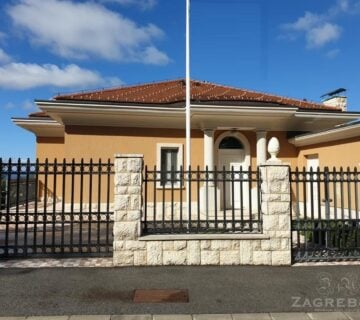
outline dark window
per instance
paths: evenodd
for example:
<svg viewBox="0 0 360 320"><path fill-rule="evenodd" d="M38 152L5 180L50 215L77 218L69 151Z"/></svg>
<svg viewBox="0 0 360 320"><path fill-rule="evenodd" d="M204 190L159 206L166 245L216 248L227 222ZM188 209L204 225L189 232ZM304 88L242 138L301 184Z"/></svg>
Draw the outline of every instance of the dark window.
<svg viewBox="0 0 360 320"><path fill-rule="evenodd" d="M243 149L243 145L242 144L237 138L233 137L224 137L220 143L219 148L220 149Z"/></svg>
<svg viewBox="0 0 360 320"><path fill-rule="evenodd" d="M171 184L172 180L175 184L176 180L176 175L175 171L177 170L178 164L178 155L179 149L177 148L162 148L161 151L161 185L167 185Z"/></svg>

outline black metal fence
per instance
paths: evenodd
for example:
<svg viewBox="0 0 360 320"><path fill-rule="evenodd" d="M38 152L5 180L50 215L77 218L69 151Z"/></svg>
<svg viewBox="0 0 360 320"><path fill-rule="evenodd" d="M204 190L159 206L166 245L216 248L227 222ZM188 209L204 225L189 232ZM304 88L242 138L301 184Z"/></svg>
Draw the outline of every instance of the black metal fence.
<svg viewBox="0 0 360 320"><path fill-rule="evenodd" d="M44 162L17 161L13 163L11 159L5 162L0 158L0 201L1 205L0 216L0 258L5 258L31 256L33 257L46 255L63 257L77 255L106 256L112 254L113 235L113 214L111 206L113 185L113 165L109 160L105 162L82 161L77 163L73 160L70 162L54 160L51 164L48 160Z"/></svg>
<svg viewBox="0 0 360 320"><path fill-rule="evenodd" d="M1 180L1 185L2 183L1 189L2 191L0 197L1 200L0 207L2 209L6 208L8 200L11 207L16 206L16 203L19 203L19 205L24 205L28 201L35 201L35 180L33 176L30 176L28 182L26 179L15 177L11 178L9 182L5 175ZM28 199L26 199L26 193L28 193ZM19 187L19 192L17 195L17 190ZM25 190L28 189L28 192ZM9 188L9 193L8 191Z"/></svg>
<svg viewBox="0 0 360 320"><path fill-rule="evenodd" d="M343 170L329 169L306 170L301 170L297 169L291 173L292 195L292 226L293 248L293 257L294 261L325 261L349 259L360 259L360 224L359 181L360 175L356 168Z"/></svg>
<svg viewBox="0 0 360 320"><path fill-rule="evenodd" d="M245 170L243 168L227 170L223 167L220 171L215 167L214 171L196 169L192 170L190 166L188 170L179 169L166 171L155 168L150 171L146 165L144 177L144 215L142 221L142 234L191 233L258 233L262 231L262 220L260 206L260 170L253 171L250 167Z"/></svg>

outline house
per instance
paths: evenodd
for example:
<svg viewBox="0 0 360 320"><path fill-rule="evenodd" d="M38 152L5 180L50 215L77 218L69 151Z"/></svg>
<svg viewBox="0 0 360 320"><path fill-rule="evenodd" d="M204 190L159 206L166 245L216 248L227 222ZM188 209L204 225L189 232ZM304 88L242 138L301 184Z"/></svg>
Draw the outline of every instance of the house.
<svg viewBox="0 0 360 320"><path fill-rule="evenodd" d="M113 250L114 264L123 266L140 265L256 264L289 265L292 257L296 261L345 258L358 256L360 199L358 190L360 153L360 112L348 112L343 89L331 92L319 103L252 91L200 81L191 81L191 168L184 168L185 151L185 80L174 80L161 82L70 94L59 95L50 100L35 100L41 111L24 118L13 118L14 123L36 135L36 152L40 163L0 163L1 172L9 181L15 169L17 181L26 180L25 195L29 194L28 184L30 175L34 176L34 203L23 206L24 216L33 215L29 222L34 228L34 234L26 252L46 254L45 244L50 242L52 253L110 254ZM16 220L8 219L8 226L18 221L19 207L7 205L6 212ZM38 224L44 230L40 249L37 239ZM18 255L4 244L4 256ZM6 189L7 199L12 192L18 194L19 186ZM46 226L53 229L51 238L47 239ZM267 146L275 160L267 161ZM57 226L61 232L56 239Z"/></svg>
<svg viewBox="0 0 360 320"><path fill-rule="evenodd" d="M263 163L267 157L266 142L270 137L277 137L280 142L280 151L279 158L294 168L298 166L358 166L360 161L360 124L347 124L359 118L360 112L346 112L346 99L342 94L343 90L332 92L323 103L312 102L220 85L203 81L191 81L191 120L192 168L198 167L212 169L232 166L255 167ZM115 153L143 154L146 163L149 167L168 168L184 166L185 121L184 104L185 96L185 80L180 80L159 82L69 94L59 95L50 100L35 100L41 112L30 114L28 118L13 118L14 123L36 135L36 156L40 159L85 159L112 158Z"/></svg>

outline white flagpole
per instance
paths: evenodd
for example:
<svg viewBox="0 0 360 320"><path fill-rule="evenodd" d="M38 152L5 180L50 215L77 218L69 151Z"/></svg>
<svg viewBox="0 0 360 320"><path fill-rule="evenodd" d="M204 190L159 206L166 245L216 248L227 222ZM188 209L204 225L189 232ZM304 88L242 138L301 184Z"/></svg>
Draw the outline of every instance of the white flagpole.
<svg viewBox="0 0 360 320"><path fill-rule="evenodd" d="M191 115L190 104L191 94L190 87L191 83L190 76L190 0L186 0L186 97L185 101L186 117L186 169L184 170L189 170L191 163ZM186 188L188 216L189 216L189 212L191 204L190 185L191 182L188 178ZM190 222L188 218L188 223L190 228Z"/></svg>

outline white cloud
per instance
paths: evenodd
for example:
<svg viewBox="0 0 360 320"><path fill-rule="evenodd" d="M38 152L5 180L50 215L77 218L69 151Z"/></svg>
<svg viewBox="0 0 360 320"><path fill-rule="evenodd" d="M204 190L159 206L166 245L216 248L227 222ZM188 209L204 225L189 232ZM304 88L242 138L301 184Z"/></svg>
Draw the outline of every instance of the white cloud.
<svg viewBox="0 0 360 320"><path fill-rule="evenodd" d="M8 8L8 13L12 19L14 24L29 33L29 37L34 44L48 47L54 53L63 57L72 58L83 58L98 57L110 60L126 62L136 62L156 64L167 64L170 60L165 53L154 47L154 42L164 36L164 32L153 24L141 26L131 20L100 5L93 2L83 2L52 0L20 0L18 3ZM152 47L162 54L163 59L148 59L148 50L153 51Z"/></svg>
<svg viewBox="0 0 360 320"><path fill-rule="evenodd" d="M4 41L7 37L8 37L6 33L0 31L0 42Z"/></svg>
<svg viewBox="0 0 360 320"><path fill-rule="evenodd" d="M293 23L285 25L284 27L290 30L301 31L305 31L309 30L322 21L321 17L319 15L309 12L305 12L304 16L298 18L298 20Z"/></svg>
<svg viewBox="0 0 360 320"><path fill-rule="evenodd" d="M6 110L14 109L15 108L15 104L11 102L9 102L5 104L4 107Z"/></svg>
<svg viewBox="0 0 360 320"><path fill-rule="evenodd" d="M144 10L153 8L157 3L157 0L100 0L103 2L108 2L117 3L123 5L129 6L130 5L134 5L139 7Z"/></svg>
<svg viewBox="0 0 360 320"><path fill-rule="evenodd" d="M11 57L7 54L6 54L4 50L0 48L0 65L6 63L10 62L12 60Z"/></svg>
<svg viewBox="0 0 360 320"><path fill-rule="evenodd" d="M318 13L307 12L295 21L281 26L284 33L278 38L292 40L297 38L301 35L305 36L307 48L319 48L337 40L341 38L342 29L339 25L333 21L343 14L354 14L360 11L356 9L359 5L360 2L353 2L349 0L338 0L335 5L329 8L326 12L317 14Z"/></svg>
<svg viewBox="0 0 360 320"><path fill-rule="evenodd" d="M34 64L16 63L14 62L0 67L0 88L15 89L21 90L47 86L51 86L65 88L74 88L96 86L113 84L115 80L119 83L122 82L117 78L104 79L97 73L93 71L81 68L73 63L62 68L52 64L43 64L45 65Z"/></svg>
<svg viewBox="0 0 360 320"><path fill-rule="evenodd" d="M329 50L326 54L326 57L330 59L334 59L335 58L339 55L340 51L340 49L331 49L333 50Z"/></svg>
<svg viewBox="0 0 360 320"><path fill-rule="evenodd" d="M23 110L30 111L34 111L38 108L37 107L34 103L29 100L25 100L22 104L21 107Z"/></svg>
<svg viewBox="0 0 360 320"><path fill-rule="evenodd" d="M14 109L17 107L19 107L24 110L28 112L32 112L38 110L38 108L33 102L29 100L26 100L19 104L14 104L13 102L9 102L4 105L3 107L7 110Z"/></svg>
<svg viewBox="0 0 360 320"><path fill-rule="evenodd" d="M329 23L326 23L319 26L312 28L308 31L306 36L308 48L316 48L321 47L330 42L336 41L336 40L340 38L341 30L341 29L338 25Z"/></svg>
<svg viewBox="0 0 360 320"><path fill-rule="evenodd" d="M156 47L150 46L151 47L147 47L142 58L143 59L145 63L152 64L163 65L168 63L169 61L169 59L167 55L157 49Z"/></svg>

